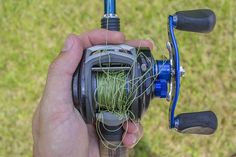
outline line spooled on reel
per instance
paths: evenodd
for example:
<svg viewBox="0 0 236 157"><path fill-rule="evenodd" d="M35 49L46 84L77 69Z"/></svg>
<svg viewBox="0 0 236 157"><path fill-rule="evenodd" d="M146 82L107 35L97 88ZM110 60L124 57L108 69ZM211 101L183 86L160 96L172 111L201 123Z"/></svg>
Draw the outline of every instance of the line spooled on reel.
<svg viewBox="0 0 236 157"><path fill-rule="evenodd" d="M175 111L178 100L180 88L180 80L186 71L180 65L178 46L174 30L178 30L203 33L207 33L212 31L216 22L216 18L214 12L208 9L200 9L196 10L180 11L168 17L168 33L169 41L166 45L169 55L169 59L159 60L155 60L151 53L150 49L144 47L136 48L125 44L117 45L97 45L86 49L83 58L74 75L72 85L72 90L74 105L80 112L87 123L96 124L97 132L100 139L100 152L101 156L127 156L128 152L122 145L122 136L124 132L122 125L126 120L139 121L144 113L147 109L152 98L156 97L164 99L170 102L169 113L169 127L176 130L181 133L200 134L208 135L214 133L217 128L217 120L216 116L212 111L208 111L189 113L183 113L175 116ZM116 0L104 0L104 15L101 21L101 27L108 30L115 31L120 31L120 20L116 13Z"/></svg>

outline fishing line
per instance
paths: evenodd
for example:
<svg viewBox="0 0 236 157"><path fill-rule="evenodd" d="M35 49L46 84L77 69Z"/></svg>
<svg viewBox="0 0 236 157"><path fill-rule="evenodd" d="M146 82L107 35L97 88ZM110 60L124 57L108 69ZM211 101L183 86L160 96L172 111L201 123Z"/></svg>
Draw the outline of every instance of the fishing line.
<svg viewBox="0 0 236 157"><path fill-rule="evenodd" d="M126 80L127 75L122 71L123 72L110 72L100 73L97 75L98 87L95 94L93 95L98 95L98 99L97 103L99 107L99 111L105 111L113 113L117 115L130 115L129 120L133 121L133 120L135 116L134 115L129 109L132 103L139 97L140 97L153 85L154 81L150 84L148 88L147 88L139 95L137 95L138 88L148 79L152 77L156 77L159 75L158 74L151 76L150 76L144 80L137 86L136 85L139 81L132 85L134 88L130 91L131 95L126 92L126 87L127 82L132 84L134 80L126 81L127 79ZM108 143L107 147L111 148L111 146L114 147L114 145L113 145L107 141L103 144ZM105 141L105 139L102 135L100 130L99 128L98 133ZM142 80L144 76L139 77L134 79ZM116 130L110 130L104 127L107 131L113 132ZM154 68L152 66L144 75ZM116 148L120 146L123 141L123 138L122 141L118 144ZM130 100L130 96L134 96L132 100Z"/></svg>
<svg viewBox="0 0 236 157"><path fill-rule="evenodd" d="M129 70L127 71L122 70L118 71L110 71L109 67L107 71L102 69L103 66L101 61L103 57L99 57L99 65L103 71L96 73L97 87L94 92L94 99L99 112L108 112L112 113L116 115L120 118L129 117L122 123L121 128L125 122L131 121L138 129L138 127L135 123L135 115L130 109L131 106L136 99L142 96L151 88L159 74L161 71L160 69L157 74L151 75L147 77L143 80L144 77L154 69L154 65L149 67L140 77L134 78L129 78L133 68L136 66L135 63L131 65ZM101 122L104 129L110 132L114 132L120 128L113 130L106 127L103 122L103 117L96 121L96 130L98 135L102 142L105 147L112 150L116 150L117 148L122 147L122 143L126 134L128 133L126 128L124 134L120 143L116 144L107 141L101 132L99 125ZM105 46L106 48L94 53L107 53L106 57L108 57L108 61L107 66L110 67L111 66L110 53L110 48L108 45L108 40L109 34L107 29L105 39L106 37ZM141 50L142 41L141 40L137 48L137 53L136 60L141 55L145 58L147 62L151 63L151 61ZM142 93L138 94L139 89L147 80L153 78L150 84ZM124 49L120 46L124 53L128 53L128 51ZM107 17L107 28L109 23ZM127 88L127 84L131 88L129 89ZM126 126L128 127L129 122ZM163 61L163 66L165 63Z"/></svg>

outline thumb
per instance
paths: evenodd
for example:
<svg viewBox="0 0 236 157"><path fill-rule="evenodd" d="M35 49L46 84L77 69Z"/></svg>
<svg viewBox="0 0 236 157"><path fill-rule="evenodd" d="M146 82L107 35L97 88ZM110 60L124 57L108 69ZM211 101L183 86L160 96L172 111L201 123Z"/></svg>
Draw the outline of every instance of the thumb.
<svg viewBox="0 0 236 157"><path fill-rule="evenodd" d="M82 57L84 48L83 46L83 42L75 35L69 35L65 41L64 43L64 47L61 52L58 56L52 63L49 68L49 74L48 72L49 77L56 75L56 76L61 75L63 75L63 77L66 75L72 77ZM57 78L57 80L61 80L59 79Z"/></svg>
<svg viewBox="0 0 236 157"><path fill-rule="evenodd" d="M64 47L59 55L53 62L50 66L49 69L47 81L43 97L41 101L42 109L44 110L43 113L47 114L52 114L60 112L60 113L65 112L69 112L73 110L73 102L71 94L71 83L74 71L75 71L82 57L83 51L83 45L79 38L77 36L73 35L69 35L65 42Z"/></svg>

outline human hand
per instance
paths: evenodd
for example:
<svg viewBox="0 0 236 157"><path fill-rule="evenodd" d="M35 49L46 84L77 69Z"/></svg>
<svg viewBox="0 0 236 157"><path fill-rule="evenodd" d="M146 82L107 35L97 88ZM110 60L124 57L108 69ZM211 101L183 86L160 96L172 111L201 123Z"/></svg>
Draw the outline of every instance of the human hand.
<svg viewBox="0 0 236 157"><path fill-rule="evenodd" d="M78 36L74 35L69 35L65 42L64 48L59 55L50 66L49 69L46 86L41 100L35 112L33 120L33 128L32 128L34 144L33 149L33 153L34 157L99 157L99 149L96 132L93 126L85 123L80 114L73 104L71 89L71 84L73 75L83 55L83 50L94 45L109 43L110 44L120 44L125 43L132 46L137 47L139 46L152 48L152 42L145 40L125 41L125 36L120 32L113 32L103 29L95 30ZM136 144L143 134L142 126L139 123L135 124L131 122L127 122L124 126L126 130L127 134L123 134L124 138L123 144L128 148L132 148Z"/></svg>

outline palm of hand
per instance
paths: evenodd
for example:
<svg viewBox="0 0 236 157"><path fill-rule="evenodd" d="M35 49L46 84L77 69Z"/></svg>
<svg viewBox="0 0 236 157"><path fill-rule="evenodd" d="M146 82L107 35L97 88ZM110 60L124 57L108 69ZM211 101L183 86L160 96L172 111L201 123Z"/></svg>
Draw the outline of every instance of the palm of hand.
<svg viewBox="0 0 236 157"><path fill-rule="evenodd" d="M41 117L40 111L34 115L37 115L38 119L40 124L36 126L35 130L37 134L34 139L38 141L34 146L34 151L35 157L39 156L43 156L45 157L50 156L54 156L85 157L99 157L99 151L96 133L94 127L91 125L86 125L78 111L75 109L71 110L66 107L64 112L60 107L61 111L57 110L53 115Z"/></svg>

